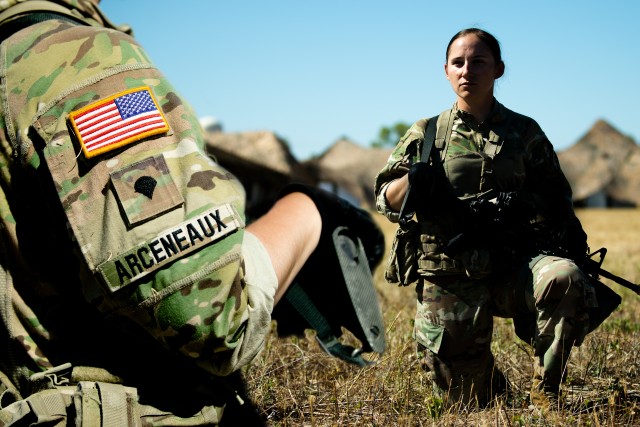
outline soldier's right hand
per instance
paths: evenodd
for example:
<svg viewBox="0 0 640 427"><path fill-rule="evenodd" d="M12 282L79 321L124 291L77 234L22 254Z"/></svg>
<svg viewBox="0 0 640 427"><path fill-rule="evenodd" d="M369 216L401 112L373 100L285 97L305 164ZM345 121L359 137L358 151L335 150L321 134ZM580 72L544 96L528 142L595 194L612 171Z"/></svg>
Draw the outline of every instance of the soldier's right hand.
<svg viewBox="0 0 640 427"><path fill-rule="evenodd" d="M414 193L419 193L421 197L428 197L433 194L435 177L434 169L432 165L424 162L418 162L412 165L408 173L409 182L411 186L411 191Z"/></svg>
<svg viewBox="0 0 640 427"><path fill-rule="evenodd" d="M450 185L443 169L440 164L434 165L423 162L419 162L412 165L409 171L408 176L411 189L410 197L412 204L416 211L419 211L421 206L428 204L433 209L440 207L447 209L451 207L452 199L452 195Z"/></svg>

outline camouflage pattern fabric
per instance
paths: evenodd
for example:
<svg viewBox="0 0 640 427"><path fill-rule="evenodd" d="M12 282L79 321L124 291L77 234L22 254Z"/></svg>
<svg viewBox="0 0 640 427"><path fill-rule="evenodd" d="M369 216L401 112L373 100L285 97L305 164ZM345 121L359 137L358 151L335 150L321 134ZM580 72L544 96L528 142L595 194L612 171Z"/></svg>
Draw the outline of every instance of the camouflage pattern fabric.
<svg viewBox="0 0 640 427"><path fill-rule="evenodd" d="M99 382L90 382L82 381L76 386L60 386L54 389L47 389L16 402L0 411L0 426L25 425L35 426L62 427L74 425L83 426L100 426L109 425L122 427L129 426L209 426L218 424L221 420L222 409L214 406L204 408L192 417L179 417L165 411L140 403L136 389L118 384Z"/></svg>
<svg viewBox="0 0 640 427"><path fill-rule="evenodd" d="M482 405L486 404L492 396L492 392L497 393L501 390L491 390L491 378L502 375L495 369L494 360L490 348L493 326L493 317L490 287L466 278L451 278L422 277L417 287L418 298L414 329L421 366L429 373L437 392L446 393L450 402L477 402Z"/></svg>
<svg viewBox="0 0 640 427"><path fill-rule="evenodd" d="M535 258L535 263L525 261L520 271L483 280L447 277L443 278L432 277L424 278L417 287L418 299L414 331L422 366L430 373L434 382L441 391L447 391L450 401L476 402L483 405L496 395L504 391L504 379L494 363L494 358L490 348L493 326L493 316L526 319L534 336L522 338L534 345L533 376L541 379L540 386L557 393L566 368L571 348L582 343L588 327L588 307L594 307L596 303L592 287L582 271L570 260L549 256Z"/></svg>
<svg viewBox="0 0 640 427"><path fill-rule="evenodd" d="M59 5L63 7L73 14L84 19L90 20L94 23L101 26L109 26L104 16L98 7L100 0L44 0L38 2L37 8L41 10L48 7L55 7L55 5ZM34 0L3 0L0 3L0 12L7 10L16 5L29 2ZM53 4L53 6L45 6L45 2Z"/></svg>
<svg viewBox="0 0 640 427"><path fill-rule="evenodd" d="M527 293L529 306L534 301L536 317L536 336L534 340L534 378L541 379L540 386L553 393L558 393L558 387L566 374L566 367L572 346L579 346L588 332L589 321L588 308L597 307L597 301L593 287L583 272L570 260L554 257L544 257L532 267L533 289L533 296Z"/></svg>
<svg viewBox="0 0 640 427"><path fill-rule="evenodd" d="M457 196L462 197L483 192L491 188L497 191L516 191L526 187L539 210L547 217L573 216L573 211L570 185L563 174L553 147L537 123L532 119L509 110L496 101L492 112L482 125L477 124L472 117L454 105L451 111L453 115L452 133L447 149L445 164L445 171L452 182L452 186ZM406 174L413 163L419 161L421 141L424 136L425 119L421 119L412 125L393 150L385 166L376 176L374 186L377 210L393 222L398 222L398 212L389 207L384 194L390 182ZM480 150L505 120L509 120L508 129L499 132L503 142L499 153L490 161L495 177L490 180L480 180L481 175L470 173L471 177L458 175L452 178L447 163L453 159L463 160L465 156L478 157ZM424 200L427 206L430 201Z"/></svg>
<svg viewBox="0 0 640 427"><path fill-rule="evenodd" d="M112 332L109 322L122 323L129 334L139 334L142 343L149 337L213 374L236 369L227 365L232 355L259 350L246 347L245 333L249 312L241 251L244 231L244 191L238 180L204 153L204 137L196 116L134 39L122 32L97 26L78 25L54 19L29 26L6 39L0 46L0 228L2 232L1 273L3 286L0 295L3 322L0 367L23 392L28 392L28 376L64 362L100 361L116 365L112 354L126 353L116 340L107 344L97 337L103 327ZM75 120L108 102L125 104L131 92L143 96L134 100L163 124L153 132L134 130L132 137L90 156L80 145L86 135ZM72 0L57 3L74 5L89 18L101 19L91 1ZM124 122L124 110L139 107L117 104ZM90 340L96 347L77 345L78 340ZM16 2L0 3L0 10ZM260 333L267 334L269 324Z"/></svg>
<svg viewBox="0 0 640 427"><path fill-rule="evenodd" d="M100 0L51 0L51 3L55 3L67 6L70 8L80 10L84 15L88 15L95 14L95 10L97 5L99 4ZM3 0L0 4L0 11L8 9L13 6L20 3L24 3L32 0Z"/></svg>
<svg viewBox="0 0 640 427"><path fill-rule="evenodd" d="M415 325L415 336L423 365L431 374L437 388L448 392L453 401L485 403L504 387L504 377L495 367L490 349L493 316L514 317L527 333L524 339L534 345L536 357L536 374L544 379L544 387L557 390L572 345L580 345L589 322L586 307L594 305L593 288L579 269L568 260L543 258L532 271L533 278L524 281L516 274L521 268L499 258L499 253L487 253L486 242L480 241L452 259L443 254L443 245L464 229L455 215L422 215L418 212L421 247L417 248L419 272L422 277L417 287L418 303ZM568 219L577 221L572 205L571 189L561 170L553 147L534 120L509 110L496 101L491 113L483 124L477 124L472 116L454 106L451 110L451 134L445 144L437 138L435 145L454 194L461 199L496 191L516 191L538 210L541 218L560 221ZM415 123L400 140L375 180L376 203L378 211L394 223L399 221L398 213L389 206L385 196L386 189L391 182L407 173L413 163L419 161L425 124L424 118ZM428 211L434 201L424 199L424 209ZM439 131L444 125L441 113L438 123Z"/></svg>

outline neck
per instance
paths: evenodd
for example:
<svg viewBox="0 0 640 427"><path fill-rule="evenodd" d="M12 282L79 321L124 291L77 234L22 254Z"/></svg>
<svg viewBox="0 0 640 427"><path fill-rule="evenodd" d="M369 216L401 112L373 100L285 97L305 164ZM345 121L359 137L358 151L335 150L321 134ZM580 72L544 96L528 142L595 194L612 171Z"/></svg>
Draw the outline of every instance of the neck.
<svg viewBox="0 0 640 427"><path fill-rule="evenodd" d="M458 98L457 103L458 108L472 115L478 123L482 123L489 115L493 107L493 95L490 98L481 102L469 102L461 98Z"/></svg>

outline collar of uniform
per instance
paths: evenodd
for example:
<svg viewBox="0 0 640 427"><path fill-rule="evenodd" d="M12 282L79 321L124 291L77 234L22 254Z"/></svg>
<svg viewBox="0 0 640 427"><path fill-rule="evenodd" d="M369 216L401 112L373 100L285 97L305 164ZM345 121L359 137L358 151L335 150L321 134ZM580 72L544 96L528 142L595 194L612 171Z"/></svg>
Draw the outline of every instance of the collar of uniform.
<svg viewBox="0 0 640 427"><path fill-rule="evenodd" d="M452 110L457 118L460 119L466 123L469 127L473 129L477 129L478 125L474 117L469 113L465 111L458 108L457 103L458 102L454 102Z"/></svg>
<svg viewBox="0 0 640 427"><path fill-rule="evenodd" d="M453 111L456 116L462 120L473 129L477 129L485 125L496 124L501 122L505 119L506 115L504 106L500 103L494 97L492 109L487 118L483 123L478 123L472 114L458 108L457 103L454 102L453 107Z"/></svg>

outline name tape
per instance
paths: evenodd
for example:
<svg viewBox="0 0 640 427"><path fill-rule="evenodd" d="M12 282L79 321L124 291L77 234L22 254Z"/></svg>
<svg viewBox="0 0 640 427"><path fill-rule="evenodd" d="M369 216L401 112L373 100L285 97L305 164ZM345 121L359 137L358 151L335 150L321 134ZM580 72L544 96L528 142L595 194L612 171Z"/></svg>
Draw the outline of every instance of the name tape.
<svg viewBox="0 0 640 427"><path fill-rule="evenodd" d="M242 220L229 203L211 209L189 220L165 230L160 233L155 237L136 246L98 266L98 271L109 288L113 292L130 284L156 270L176 260L224 237L244 226Z"/></svg>

